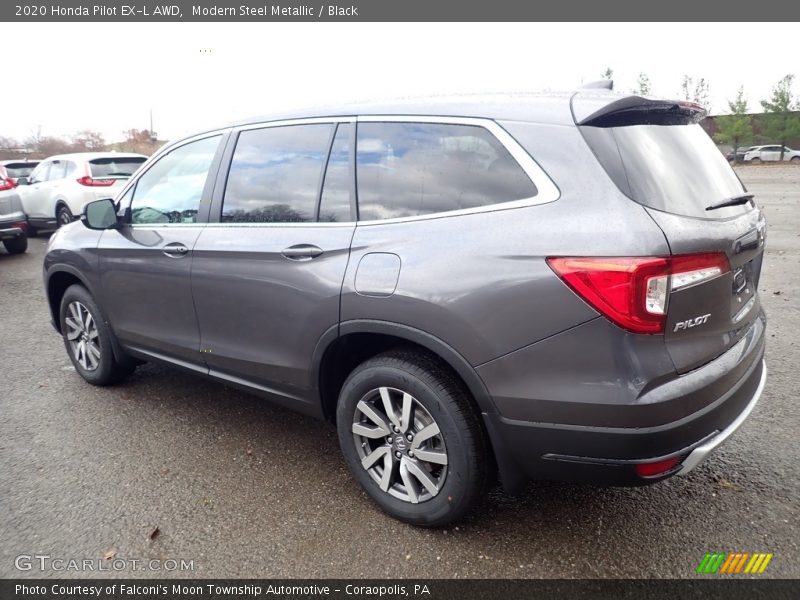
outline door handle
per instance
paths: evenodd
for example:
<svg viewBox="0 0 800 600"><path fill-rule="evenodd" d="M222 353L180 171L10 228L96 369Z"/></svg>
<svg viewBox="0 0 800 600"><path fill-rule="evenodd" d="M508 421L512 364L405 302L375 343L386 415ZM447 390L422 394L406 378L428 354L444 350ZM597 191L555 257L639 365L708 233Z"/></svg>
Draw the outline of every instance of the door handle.
<svg viewBox="0 0 800 600"><path fill-rule="evenodd" d="M179 242L174 242L169 244L168 244L162 248L162 252L167 256L174 258L182 258L188 254L189 250L185 245Z"/></svg>
<svg viewBox="0 0 800 600"><path fill-rule="evenodd" d="M307 260L312 259L322 254L323 250L315 245L307 244L298 244L287 248L282 251L283 256L291 260Z"/></svg>

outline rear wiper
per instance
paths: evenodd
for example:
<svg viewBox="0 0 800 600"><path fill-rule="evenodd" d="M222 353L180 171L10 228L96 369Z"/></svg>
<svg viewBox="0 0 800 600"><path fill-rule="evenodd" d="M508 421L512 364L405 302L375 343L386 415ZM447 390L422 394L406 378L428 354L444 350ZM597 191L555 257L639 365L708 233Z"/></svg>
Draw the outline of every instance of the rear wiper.
<svg viewBox="0 0 800 600"><path fill-rule="evenodd" d="M754 198L754 194L750 193L744 193L746 194L737 195L722 201L716 204L713 204L705 208L706 211L709 211L721 208L740 205L745 204Z"/></svg>

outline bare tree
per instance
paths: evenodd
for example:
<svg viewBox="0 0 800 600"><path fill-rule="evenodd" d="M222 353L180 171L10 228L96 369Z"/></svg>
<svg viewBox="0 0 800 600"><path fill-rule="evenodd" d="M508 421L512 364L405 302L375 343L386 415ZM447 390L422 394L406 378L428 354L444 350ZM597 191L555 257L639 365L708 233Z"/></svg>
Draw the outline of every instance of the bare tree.
<svg viewBox="0 0 800 600"><path fill-rule="evenodd" d="M688 75L684 75L680 93L682 98L688 101L694 102L704 107L709 113L711 109L710 98L710 91L709 84L703 77L696 79Z"/></svg>
<svg viewBox="0 0 800 600"><path fill-rule="evenodd" d="M102 151L106 149L107 145L105 140L101 133L91 130L82 130L72 136L74 150L79 152L92 151Z"/></svg>
<svg viewBox="0 0 800 600"><path fill-rule="evenodd" d="M0 159L19 158L21 146L20 142L14 138L6 136L0 136Z"/></svg>
<svg viewBox="0 0 800 600"><path fill-rule="evenodd" d="M647 96L651 95L652 91L651 84L648 76L644 73L640 72L638 76L636 86L633 91L636 94L642 96Z"/></svg>
<svg viewBox="0 0 800 600"><path fill-rule="evenodd" d="M65 139L53 136L44 136L38 133L26 139L24 143L25 146L31 148L33 154L38 158L45 158L51 156L70 152L73 146Z"/></svg>
<svg viewBox="0 0 800 600"><path fill-rule="evenodd" d="M122 142L114 145L114 148L121 151L133 152L150 155L164 143L157 140L152 132L146 129L142 130L136 129L122 131L126 139Z"/></svg>

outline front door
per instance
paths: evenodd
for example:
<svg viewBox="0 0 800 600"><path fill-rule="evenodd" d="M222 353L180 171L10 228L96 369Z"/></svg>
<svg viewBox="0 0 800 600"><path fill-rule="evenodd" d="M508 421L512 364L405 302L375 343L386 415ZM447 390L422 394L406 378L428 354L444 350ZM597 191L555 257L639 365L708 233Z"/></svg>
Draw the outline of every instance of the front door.
<svg viewBox="0 0 800 600"><path fill-rule="evenodd" d="M191 275L193 251L205 222L213 180L209 175L220 145L221 134L191 141L172 150L148 167L121 199L119 208L126 211L125 224L119 228L105 231L98 246L103 304L116 335L124 345L150 356L167 358L201 370L205 370L199 347L199 333L191 292Z"/></svg>

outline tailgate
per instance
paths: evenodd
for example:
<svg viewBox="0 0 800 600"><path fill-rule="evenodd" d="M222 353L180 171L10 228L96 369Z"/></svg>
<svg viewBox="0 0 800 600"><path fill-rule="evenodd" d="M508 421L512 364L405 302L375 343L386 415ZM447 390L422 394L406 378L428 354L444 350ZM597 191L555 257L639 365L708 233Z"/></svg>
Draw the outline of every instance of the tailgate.
<svg viewBox="0 0 800 600"><path fill-rule="evenodd" d="M624 194L643 206L664 233L676 268L662 285L666 293L664 339L677 371L684 373L713 360L739 341L762 311L757 292L762 263L766 226L763 214L724 157L698 123L705 113L700 106L684 102L654 100L633 96L603 101L596 96L586 98L576 95L573 99L574 114L585 140L610 177Z"/></svg>
<svg viewBox="0 0 800 600"><path fill-rule="evenodd" d="M754 208L744 215L729 220L709 222L647 209L668 239L673 254L688 254L701 252L724 253L731 267L717 276L671 291L668 301L665 334L668 350L678 371L682 373L702 365L720 355L740 340L761 312L760 302L757 291L761 271L765 238L766 224L761 211Z"/></svg>

